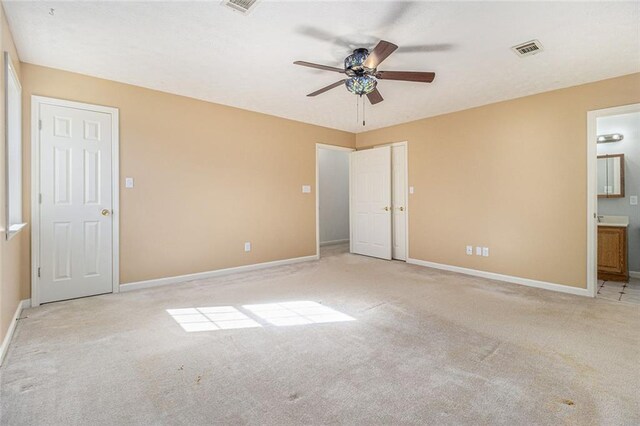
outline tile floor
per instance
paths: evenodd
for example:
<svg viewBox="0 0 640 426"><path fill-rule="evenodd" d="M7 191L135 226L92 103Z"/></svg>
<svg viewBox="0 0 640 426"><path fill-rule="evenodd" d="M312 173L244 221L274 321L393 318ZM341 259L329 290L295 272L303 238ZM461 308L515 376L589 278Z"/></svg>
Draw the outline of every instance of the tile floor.
<svg viewBox="0 0 640 426"><path fill-rule="evenodd" d="M599 280L599 286L597 294L597 297L605 299L618 301L636 304L640 304L640 279L636 278L632 278L627 282L620 282Z"/></svg>

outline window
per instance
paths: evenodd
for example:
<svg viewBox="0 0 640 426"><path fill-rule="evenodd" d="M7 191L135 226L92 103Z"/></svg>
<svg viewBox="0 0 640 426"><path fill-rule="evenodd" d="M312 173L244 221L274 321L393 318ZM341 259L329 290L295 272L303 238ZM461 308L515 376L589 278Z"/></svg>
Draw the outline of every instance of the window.
<svg viewBox="0 0 640 426"><path fill-rule="evenodd" d="M22 122L21 99L21 86L9 55L6 51L4 55L5 75L5 138L6 172L6 236L8 240L25 226L22 216L22 136L21 128Z"/></svg>

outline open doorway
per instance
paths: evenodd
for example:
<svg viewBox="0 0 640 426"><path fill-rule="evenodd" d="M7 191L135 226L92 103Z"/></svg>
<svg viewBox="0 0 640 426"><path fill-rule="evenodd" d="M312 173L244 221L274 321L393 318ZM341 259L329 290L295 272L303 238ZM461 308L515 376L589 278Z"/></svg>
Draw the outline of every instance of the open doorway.
<svg viewBox="0 0 640 426"><path fill-rule="evenodd" d="M640 304L640 207L638 200L640 193L640 104L595 111L589 113L589 177L592 182L589 192L594 214L590 214L589 257L592 262L589 279L589 289L594 296L617 301Z"/></svg>
<svg viewBox="0 0 640 426"><path fill-rule="evenodd" d="M349 252L350 232L349 199L349 178L350 168L349 155L354 149L322 144L316 144L316 179L317 185L316 198L316 227L317 254L320 258L322 252L341 250L345 252Z"/></svg>

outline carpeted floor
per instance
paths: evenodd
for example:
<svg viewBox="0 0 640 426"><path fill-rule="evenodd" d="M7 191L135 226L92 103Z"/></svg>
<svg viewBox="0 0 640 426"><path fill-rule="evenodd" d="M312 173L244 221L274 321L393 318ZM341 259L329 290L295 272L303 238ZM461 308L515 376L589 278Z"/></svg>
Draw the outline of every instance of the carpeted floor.
<svg viewBox="0 0 640 426"><path fill-rule="evenodd" d="M5 362L1 369L0 420L2 424L124 425L129 424L454 424L628 424L640 424L640 306L568 295L347 254L344 246L326 248L320 261L157 288L50 304L24 312ZM286 302L314 301L356 320L285 326L274 325L244 305ZM190 311L166 311L199 307L226 307L255 326L224 330L224 321L210 323L211 331L187 332L180 323Z"/></svg>

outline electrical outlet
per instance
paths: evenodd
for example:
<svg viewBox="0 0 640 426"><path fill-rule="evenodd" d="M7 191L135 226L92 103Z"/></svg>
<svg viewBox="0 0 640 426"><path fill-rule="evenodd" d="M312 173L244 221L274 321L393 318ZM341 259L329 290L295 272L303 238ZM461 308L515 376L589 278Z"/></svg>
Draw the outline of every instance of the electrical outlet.
<svg viewBox="0 0 640 426"><path fill-rule="evenodd" d="M487 247L483 247L482 250L482 256L484 257L488 257L489 255L489 248Z"/></svg>
<svg viewBox="0 0 640 426"><path fill-rule="evenodd" d="M131 177L126 177L125 180L125 188L134 188L134 179Z"/></svg>
<svg viewBox="0 0 640 426"><path fill-rule="evenodd" d="M466 254L469 255L473 255L473 246L469 245L467 246L466 247Z"/></svg>
<svg viewBox="0 0 640 426"><path fill-rule="evenodd" d="M251 250L251 242L245 242L244 245L244 251L246 252L250 252Z"/></svg>
<svg viewBox="0 0 640 426"><path fill-rule="evenodd" d="M309 185L303 185L302 188L302 193L311 193L311 186Z"/></svg>
<svg viewBox="0 0 640 426"><path fill-rule="evenodd" d="M630 205L638 205L638 196L630 196Z"/></svg>
<svg viewBox="0 0 640 426"><path fill-rule="evenodd" d="M480 246L476 247L476 255L478 256L482 256L482 247L478 247Z"/></svg>
<svg viewBox="0 0 640 426"><path fill-rule="evenodd" d="M414 194L414 187L412 186L409 187L409 192L410 194Z"/></svg>

